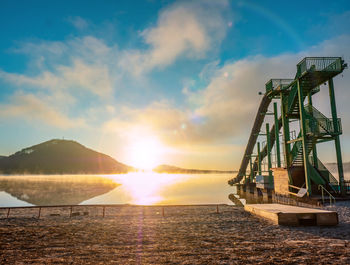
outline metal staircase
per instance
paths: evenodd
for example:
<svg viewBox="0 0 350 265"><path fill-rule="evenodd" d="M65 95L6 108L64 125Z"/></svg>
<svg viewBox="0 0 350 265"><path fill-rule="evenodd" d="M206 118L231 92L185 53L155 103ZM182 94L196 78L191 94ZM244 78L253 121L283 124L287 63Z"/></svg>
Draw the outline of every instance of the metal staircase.
<svg viewBox="0 0 350 265"><path fill-rule="evenodd" d="M315 163L312 156L310 155L314 148L316 144L318 139L322 139L325 137L332 137L341 134L341 126L340 119L338 119L338 123L339 127L335 130L334 128L332 119L327 118L327 117L314 107L311 105L305 105L306 114L307 136L305 140L306 142L306 151L309 158L308 162L312 165L311 172L311 178L314 183L319 185L323 185L326 190L331 194L335 194L339 193L339 182L328 170L317 157L317 163ZM304 167L304 151L302 143L301 131L296 138L301 139L294 143L293 147L291 151L292 159L292 167Z"/></svg>

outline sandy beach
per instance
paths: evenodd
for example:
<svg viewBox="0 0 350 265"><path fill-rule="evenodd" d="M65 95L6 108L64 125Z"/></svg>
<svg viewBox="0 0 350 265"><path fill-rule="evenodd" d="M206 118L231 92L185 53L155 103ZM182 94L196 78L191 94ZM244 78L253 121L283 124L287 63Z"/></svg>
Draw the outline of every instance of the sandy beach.
<svg viewBox="0 0 350 265"><path fill-rule="evenodd" d="M76 216L69 218L69 209L43 209L41 219L36 218L37 211L32 211L33 217L25 217L26 210L15 212L7 220L4 211L0 214L0 264L47 264L52 263L63 264L245 264L249 263L264 264L278 263L283 264L350 264L350 219L348 213L340 214L340 225L333 227L286 227L273 225L267 221L254 217L241 208L233 206L220 206L217 214L215 206L164 207L164 218L161 207L124 206L106 209L106 217L102 217L102 208L76 208L73 212L89 212L88 216ZM350 209L345 206L339 206L345 209ZM61 216L51 216L59 213Z"/></svg>

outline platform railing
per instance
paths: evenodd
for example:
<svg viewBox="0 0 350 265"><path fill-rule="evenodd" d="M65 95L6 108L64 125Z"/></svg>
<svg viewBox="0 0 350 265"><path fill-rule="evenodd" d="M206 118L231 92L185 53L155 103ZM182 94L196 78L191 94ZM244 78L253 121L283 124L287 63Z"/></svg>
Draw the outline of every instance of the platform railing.
<svg viewBox="0 0 350 265"><path fill-rule="evenodd" d="M337 126L335 129L333 119L327 117L317 109L311 105L307 104L306 106L305 104L305 111L306 111L309 124L309 128L310 132L316 132L324 134L342 134L341 118L337 118Z"/></svg>
<svg viewBox="0 0 350 265"><path fill-rule="evenodd" d="M293 83L293 79L271 79L265 84L266 90L266 92L268 92L272 90L276 90L279 86L281 90L283 88L288 86L292 81Z"/></svg>
<svg viewBox="0 0 350 265"><path fill-rule="evenodd" d="M333 72L342 71L342 61L341 57L305 57L302 61L298 63L297 67L297 71L300 77L304 72L309 71L328 71Z"/></svg>

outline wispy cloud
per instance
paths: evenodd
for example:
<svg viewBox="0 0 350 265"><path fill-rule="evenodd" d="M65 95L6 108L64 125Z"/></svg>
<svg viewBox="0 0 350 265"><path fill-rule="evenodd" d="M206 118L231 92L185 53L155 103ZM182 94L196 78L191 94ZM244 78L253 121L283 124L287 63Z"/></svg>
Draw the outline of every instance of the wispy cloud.
<svg viewBox="0 0 350 265"><path fill-rule="evenodd" d="M172 63L181 56L189 58L199 58L204 56L207 51L220 44L226 33L228 27L224 19L224 13L228 6L228 2L225 0L221 1L193 1L176 3L162 11L155 26L145 29L141 34L146 44L150 47L145 50L132 50L124 51L124 55L120 63L122 67L137 75L151 70L156 67L163 67Z"/></svg>
<svg viewBox="0 0 350 265"><path fill-rule="evenodd" d="M109 73L109 69L104 65L97 65L99 64L91 65L87 64L79 60L75 60L71 66L65 66L61 65L57 66L54 72L49 71L45 71L36 76L30 76L21 74L11 73L0 71L0 78L18 86L25 86L34 87L42 89L58 90L67 89L78 89L85 90L102 97L110 95L112 91L112 85Z"/></svg>
<svg viewBox="0 0 350 265"><path fill-rule="evenodd" d="M0 104L0 119L17 118L27 121L31 122L35 121L51 125L58 128L66 129L85 126L85 121L82 119L72 119L68 117L58 110L48 104L36 96L32 94L26 94L19 92L14 95L11 100L8 104Z"/></svg>
<svg viewBox="0 0 350 265"><path fill-rule="evenodd" d="M79 16L74 16L76 17L69 17L68 16L67 21L73 25L76 29L81 30L87 29L89 24L88 23L85 19Z"/></svg>

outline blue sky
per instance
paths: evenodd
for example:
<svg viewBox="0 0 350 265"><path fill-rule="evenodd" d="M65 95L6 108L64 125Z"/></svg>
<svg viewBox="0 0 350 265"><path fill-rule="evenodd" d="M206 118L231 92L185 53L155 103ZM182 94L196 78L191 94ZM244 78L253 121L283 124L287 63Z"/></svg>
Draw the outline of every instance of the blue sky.
<svg viewBox="0 0 350 265"><path fill-rule="evenodd" d="M8 155L22 148L53 138L73 139L87 146L108 154L125 163L133 164L133 150L143 141L158 142L157 162L189 167L230 169L238 167L260 98L256 92L263 90L265 82L272 77L295 77L295 64L307 55L326 56L342 56L350 63L350 1L245 1L9 1L3 0L0 9L0 27L2 35L0 47L0 154ZM344 134L342 138L344 160L350 160L350 118L346 117L349 76L346 69L342 76L335 80L339 115L343 120ZM318 104L327 111L327 94L319 96ZM324 155L326 161L335 161L334 156Z"/></svg>

